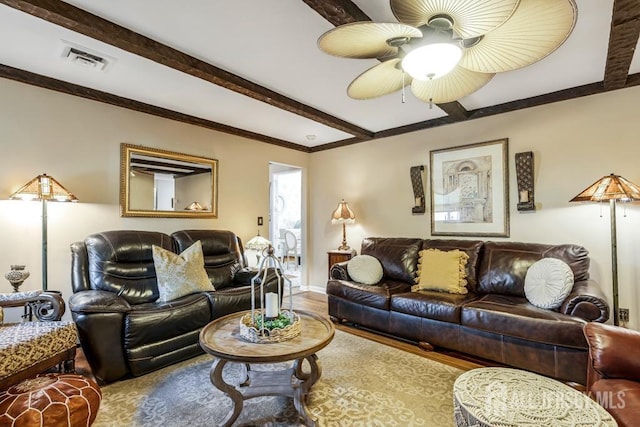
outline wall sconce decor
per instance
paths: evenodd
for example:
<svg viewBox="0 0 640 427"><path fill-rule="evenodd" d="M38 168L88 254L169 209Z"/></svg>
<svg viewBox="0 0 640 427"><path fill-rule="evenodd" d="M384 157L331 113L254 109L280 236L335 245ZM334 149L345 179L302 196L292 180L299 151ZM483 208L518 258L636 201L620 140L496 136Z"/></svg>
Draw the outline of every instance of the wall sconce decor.
<svg viewBox="0 0 640 427"><path fill-rule="evenodd" d="M47 204L49 201L62 202L78 202L77 198L52 177L42 173L30 181L11 195L10 199L16 200L41 201L42 207L42 291L48 290L47 279Z"/></svg>
<svg viewBox="0 0 640 427"><path fill-rule="evenodd" d="M515 160L517 181L518 193L517 211L535 211L534 188L534 163L533 152L529 151L530 152L515 153Z"/></svg>
<svg viewBox="0 0 640 427"><path fill-rule="evenodd" d="M412 209L413 214L425 214L425 201L423 183L422 173L424 170L424 166L414 166L410 168L410 174L414 196L414 201L415 203Z"/></svg>
<svg viewBox="0 0 640 427"><path fill-rule="evenodd" d="M333 213L331 219L332 224L342 224L342 234L343 236L341 245L338 248L338 250L343 251L347 251L351 249L348 245L346 239L346 223L351 224L355 222L355 216L354 212L350 209L347 202L342 199L335 211Z"/></svg>
<svg viewBox="0 0 640 427"><path fill-rule="evenodd" d="M616 218L616 201L628 202L640 200L640 187L634 184L622 177L614 174L610 174L601 178L579 194L569 201L571 202L588 201L602 202L609 201L610 207L611 239L612 275L612 286L614 318L614 325L619 326L618 270L617 269L617 241Z"/></svg>

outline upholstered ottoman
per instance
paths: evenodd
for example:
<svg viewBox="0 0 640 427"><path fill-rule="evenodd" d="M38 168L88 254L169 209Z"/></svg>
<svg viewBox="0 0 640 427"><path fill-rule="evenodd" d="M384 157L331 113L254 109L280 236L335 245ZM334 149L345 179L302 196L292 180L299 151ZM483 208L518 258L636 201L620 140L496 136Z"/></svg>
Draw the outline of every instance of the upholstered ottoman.
<svg viewBox="0 0 640 427"><path fill-rule="evenodd" d="M454 406L454 419L457 427L506 427L529 426L568 427L583 426L614 427L618 424L599 404L584 394L558 381L531 372L515 369L490 367L473 369L464 373L457 378L453 386Z"/></svg>
<svg viewBox="0 0 640 427"><path fill-rule="evenodd" d="M0 392L0 426L23 427L31 426L52 427L89 427L95 419L102 397L99 387L93 380L76 374L46 374L34 378L25 380L20 383Z"/></svg>
<svg viewBox="0 0 640 427"><path fill-rule="evenodd" d="M43 322L26 322L10 325L4 325L0 327L0 389L13 385L24 379L33 377L37 373L42 372L64 361L69 365L70 370L73 370L73 362L78 339L75 323L71 321L45 321Z"/></svg>

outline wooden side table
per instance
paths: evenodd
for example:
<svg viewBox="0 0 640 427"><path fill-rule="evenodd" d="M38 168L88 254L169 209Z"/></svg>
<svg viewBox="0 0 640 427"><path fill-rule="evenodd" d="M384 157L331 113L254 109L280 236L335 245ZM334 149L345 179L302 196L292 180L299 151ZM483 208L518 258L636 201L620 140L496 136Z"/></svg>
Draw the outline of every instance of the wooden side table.
<svg viewBox="0 0 640 427"><path fill-rule="evenodd" d="M341 262L348 261L355 256L357 253L354 249L346 251L338 250L332 250L327 252L328 256L328 277L330 277L330 271L333 264Z"/></svg>

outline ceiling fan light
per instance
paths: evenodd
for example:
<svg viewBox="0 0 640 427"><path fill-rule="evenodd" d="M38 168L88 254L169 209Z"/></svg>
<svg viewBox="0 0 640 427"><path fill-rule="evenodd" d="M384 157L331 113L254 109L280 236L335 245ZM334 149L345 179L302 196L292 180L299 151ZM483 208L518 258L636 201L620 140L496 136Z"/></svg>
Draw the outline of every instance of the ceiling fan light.
<svg viewBox="0 0 640 427"><path fill-rule="evenodd" d="M402 61L402 69L414 79L421 80L435 79L445 75L451 71L458 63L462 56L462 50L458 45L451 43L433 43L415 49L409 52Z"/></svg>

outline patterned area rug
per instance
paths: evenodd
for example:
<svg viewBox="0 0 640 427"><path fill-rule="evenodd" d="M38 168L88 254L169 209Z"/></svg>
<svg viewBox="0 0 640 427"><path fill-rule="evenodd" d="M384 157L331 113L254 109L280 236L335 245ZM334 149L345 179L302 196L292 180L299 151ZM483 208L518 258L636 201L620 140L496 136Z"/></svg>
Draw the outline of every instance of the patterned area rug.
<svg viewBox="0 0 640 427"><path fill-rule="evenodd" d="M454 381L463 371L416 355L337 330L334 341L318 353L323 373L309 395L308 406L317 419L317 426L395 426L402 427L423 426L434 427L454 425L452 388ZM204 355L137 378L119 382L103 387L103 399L94 427L115 426L220 426L232 408L231 400L213 386L209 378L212 356ZM243 411L234 426L300 426L292 401L285 397L259 397L245 401ZM244 372L240 365L227 364L224 373L225 381L236 385ZM282 368L275 365L254 365L253 370L264 370Z"/></svg>

